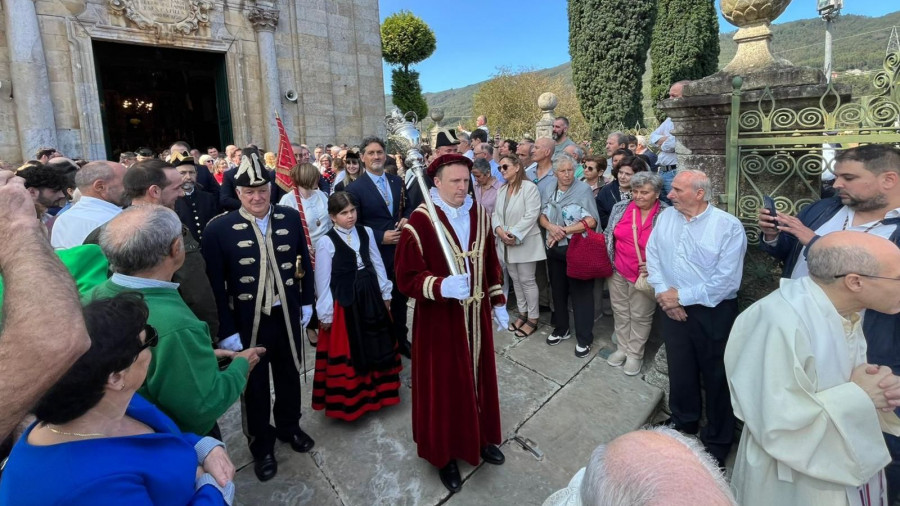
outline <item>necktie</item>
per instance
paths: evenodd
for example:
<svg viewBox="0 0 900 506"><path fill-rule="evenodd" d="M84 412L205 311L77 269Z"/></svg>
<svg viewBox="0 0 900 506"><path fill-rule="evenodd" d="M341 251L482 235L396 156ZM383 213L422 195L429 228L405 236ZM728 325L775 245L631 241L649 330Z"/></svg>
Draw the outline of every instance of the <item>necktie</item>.
<svg viewBox="0 0 900 506"><path fill-rule="evenodd" d="M383 198L386 206L387 206L389 211L391 211L391 206L390 197L386 186L385 177L382 175L377 179L379 188Z"/></svg>

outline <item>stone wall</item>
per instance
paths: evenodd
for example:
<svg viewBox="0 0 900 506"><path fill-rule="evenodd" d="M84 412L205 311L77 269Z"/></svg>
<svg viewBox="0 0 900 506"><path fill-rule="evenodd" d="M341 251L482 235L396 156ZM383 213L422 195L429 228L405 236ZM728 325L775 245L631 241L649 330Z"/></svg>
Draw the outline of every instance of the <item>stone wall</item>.
<svg viewBox="0 0 900 506"><path fill-rule="evenodd" d="M46 139L31 139L27 123L36 121L25 109L17 110L31 90L25 86L14 90L13 101L4 93L12 79L7 18L27 18L36 14L42 42L58 148L68 156L94 159L106 157L91 40L100 40L225 53L234 139L237 144L255 143L275 147L274 111L278 111L292 140L310 144L330 142L358 143L363 136L383 133L384 104L378 7L377 0L283 0L247 2L188 0L35 0L33 15L4 1L0 29L0 159L16 163L29 158ZM158 4L184 11L166 20L166 10L129 12L125 7ZM174 23L194 6L195 10L188 23ZM291 89L299 96L297 102L288 101L283 95Z"/></svg>

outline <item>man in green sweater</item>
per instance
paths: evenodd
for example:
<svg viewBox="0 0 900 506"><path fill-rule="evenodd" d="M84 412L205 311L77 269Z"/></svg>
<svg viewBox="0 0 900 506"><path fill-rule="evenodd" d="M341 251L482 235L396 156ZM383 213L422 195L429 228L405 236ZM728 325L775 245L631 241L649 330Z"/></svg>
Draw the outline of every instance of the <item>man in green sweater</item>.
<svg viewBox="0 0 900 506"><path fill-rule="evenodd" d="M114 274L108 281L93 290L92 298L106 298L122 292L138 292L143 295L150 311L148 323L158 330L159 344L155 347L144 385L138 392L175 420L182 431L221 438L216 421L239 397L244 389L249 372L266 350L255 346L238 353L225 350L212 350L208 325L197 318L178 293L178 284L170 282L174 273L184 262L181 221L173 210L157 205L131 206L106 225L100 236L100 244ZM217 358L230 358L233 362L224 370L220 370Z"/></svg>

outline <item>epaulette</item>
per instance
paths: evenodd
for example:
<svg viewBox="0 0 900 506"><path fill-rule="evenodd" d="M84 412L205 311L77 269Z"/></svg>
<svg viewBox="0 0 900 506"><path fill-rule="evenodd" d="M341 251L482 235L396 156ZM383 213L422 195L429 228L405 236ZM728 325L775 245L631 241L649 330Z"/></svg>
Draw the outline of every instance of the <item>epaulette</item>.
<svg viewBox="0 0 900 506"><path fill-rule="evenodd" d="M207 226L211 223L216 219L228 214L231 211L227 211L220 213L220 214L213 217L207 222Z"/></svg>

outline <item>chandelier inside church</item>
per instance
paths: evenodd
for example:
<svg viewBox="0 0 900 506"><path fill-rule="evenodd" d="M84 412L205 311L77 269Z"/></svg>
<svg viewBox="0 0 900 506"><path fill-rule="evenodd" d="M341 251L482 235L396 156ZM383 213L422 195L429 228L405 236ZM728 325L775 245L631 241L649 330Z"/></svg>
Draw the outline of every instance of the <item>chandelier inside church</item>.
<svg viewBox="0 0 900 506"><path fill-rule="evenodd" d="M127 111L131 111L137 113L147 113L151 112L154 106L153 102L142 100L144 99L132 98L127 98L123 100L121 105L123 109Z"/></svg>

